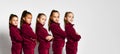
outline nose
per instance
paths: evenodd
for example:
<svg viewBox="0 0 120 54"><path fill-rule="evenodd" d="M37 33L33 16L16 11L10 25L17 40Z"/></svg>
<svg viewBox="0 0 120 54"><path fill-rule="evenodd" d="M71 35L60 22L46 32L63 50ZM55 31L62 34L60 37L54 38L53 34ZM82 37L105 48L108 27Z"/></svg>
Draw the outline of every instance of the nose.
<svg viewBox="0 0 120 54"><path fill-rule="evenodd" d="M56 20L59 21L59 19Z"/></svg>

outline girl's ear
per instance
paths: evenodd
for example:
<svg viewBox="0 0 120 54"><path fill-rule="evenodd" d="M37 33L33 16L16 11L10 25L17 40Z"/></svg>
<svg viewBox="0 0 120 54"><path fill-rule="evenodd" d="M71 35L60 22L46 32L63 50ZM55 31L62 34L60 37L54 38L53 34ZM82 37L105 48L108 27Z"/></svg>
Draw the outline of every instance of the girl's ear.
<svg viewBox="0 0 120 54"><path fill-rule="evenodd" d="M41 19L37 18L37 22L38 21Z"/></svg>
<svg viewBox="0 0 120 54"><path fill-rule="evenodd" d="M67 20L66 16L64 19Z"/></svg>
<svg viewBox="0 0 120 54"><path fill-rule="evenodd" d="M22 19L25 21L25 18Z"/></svg>

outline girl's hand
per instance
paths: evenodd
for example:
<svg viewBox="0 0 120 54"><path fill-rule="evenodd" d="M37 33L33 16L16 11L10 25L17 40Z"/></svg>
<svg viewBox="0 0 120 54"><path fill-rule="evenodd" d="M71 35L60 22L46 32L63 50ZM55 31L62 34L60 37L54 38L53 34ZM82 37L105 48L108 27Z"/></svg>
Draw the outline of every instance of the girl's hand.
<svg viewBox="0 0 120 54"><path fill-rule="evenodd" d="M36 39L31 38L31 40L36 42Z"/></svg>
<svg viewBox="0 0 120 54"><path fill-rule="evenodd" d="M53 38L53 36L47 36L46 39L48 41L52 40Z"/></svg>
<svg viewBox="0 0 120 54"><path fill-rule="evenodd" d="M49 41L51 41L54 37L52 35Z"/></svg>
<svg viewBox="0 0 120 54"><path fill-rule="evenodd" d="M76 32L77 35L80 35L78 34L80 33Z"/></svg>
<svg viewBox="0 0 120 54"><path fill-rule="evenodd" d="M49 40L49 36L48 37L47 35L46 40Z"/></svg>

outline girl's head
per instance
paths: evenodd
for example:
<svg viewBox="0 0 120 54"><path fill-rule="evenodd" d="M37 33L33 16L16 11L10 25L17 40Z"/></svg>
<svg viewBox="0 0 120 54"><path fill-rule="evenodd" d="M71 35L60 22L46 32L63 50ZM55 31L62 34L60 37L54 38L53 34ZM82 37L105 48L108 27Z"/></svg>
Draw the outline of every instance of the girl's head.
<svg viewBox="0 0 120 54"><path fill-rule="evenodd" d="M39 13L36 20L37 22L38 23L42 23L40 24L44 25L46 21L46 15L43 13Z"/></svg>
<svg viewBox="0 0 120 54"><path fill-rule="evenodd" d="M9 26L10 24L16 26L18 25L18 16L14 14L11 14L9 18Z"/></svg>
<svg viewBox="0 0 120 54"><path fill-rule="evenodd" d="M49 18L48 27L49 27L52 22L57 23L59 23L59 15L60 17L59 11L56 10L52 10ZM50 30L50 29L49 28L49 30Z"/></svg>
<svg viewBox="0 0 120 54"><path fill-rule="evenodd" d="M22 14L21 19L20 26L25 22L29 24L31 24L32 18L32 14L26 10L24 10Z"/></svg>
<svg viewBox="0 0 120 54"><path fill-rule="evenodd" d="M73 22L74 14L71 12L66 12L64 17L64 21L65 25L67 23L72 23Z"/></svg>

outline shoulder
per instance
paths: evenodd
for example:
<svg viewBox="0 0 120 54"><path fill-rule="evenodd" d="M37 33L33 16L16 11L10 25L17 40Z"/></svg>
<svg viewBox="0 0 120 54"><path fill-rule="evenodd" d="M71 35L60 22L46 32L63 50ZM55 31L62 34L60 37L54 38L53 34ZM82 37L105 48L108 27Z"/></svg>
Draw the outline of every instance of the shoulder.
<svg viewBox="0 0 120 54"><path fill-rule="evenodd" d="M50 27L54 27L59 26L59 23L52 23L51 22Z"/></svg>
<svg viewBox="0 0 120 54"><path fill-rule="evenodd" d="M22 26L27 26L27 24L22 24Z"/></svg>
<svg viewBox="0 0 120 54"><path fill-rule="evenodd" d="M25 28L30 26L27 24L22 24L22 26L20 27Z"/></svg>
<svg viewBox="0 0 120 54"><path fill-rule="evenodd" d="M66 28L73 27L73 24L67 23L65 26Z"/></svg>
<svg viewBox="0 0 120 54"><path fill-rule="evenodd" d="M58 25L56 23L51 23L50 26Z"/></svg>
<svg viewBox="0 0 120 54"><path fill-rule="evenodd" d="M18 28L11 26L10 25L10 30L14 30Z"/></svg>
<svg viewBox="0 0 120 54"><path fill-rule="evenodd" d="M10 31L15 33L16 32L20 32L20 29L19 31L17 27L10 27Z"/></svg>

